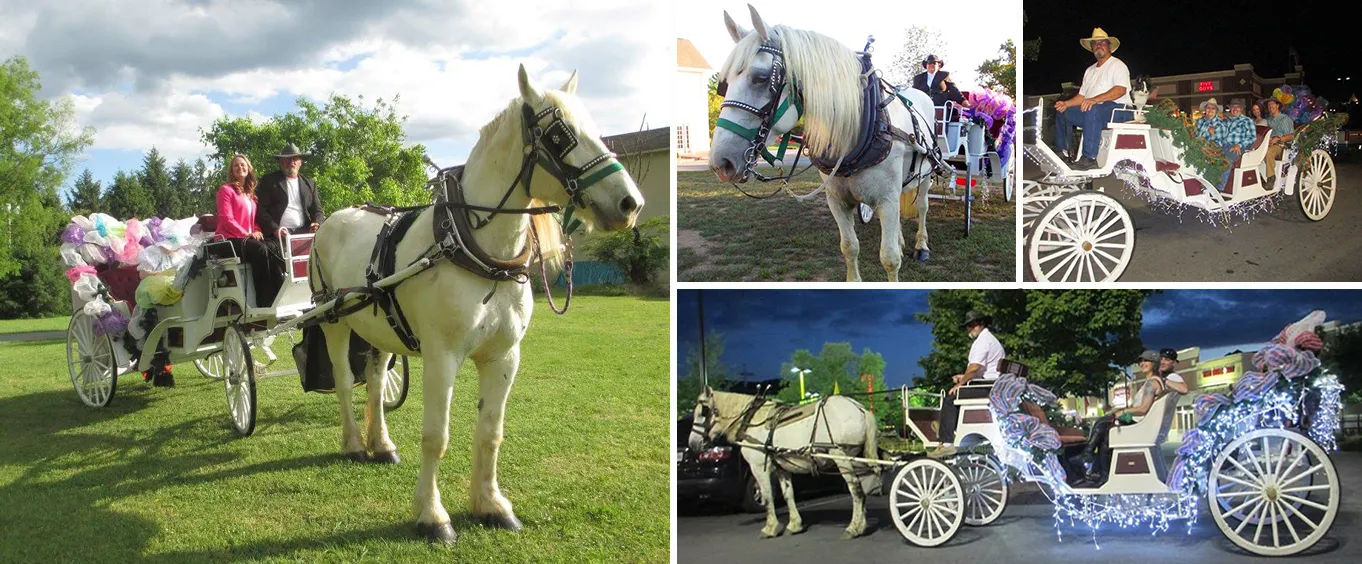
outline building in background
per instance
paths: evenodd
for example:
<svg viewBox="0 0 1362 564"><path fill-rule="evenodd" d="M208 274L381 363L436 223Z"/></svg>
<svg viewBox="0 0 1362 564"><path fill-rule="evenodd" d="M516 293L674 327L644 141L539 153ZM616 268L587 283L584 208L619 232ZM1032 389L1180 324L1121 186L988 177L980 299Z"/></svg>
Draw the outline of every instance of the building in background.
<svg viewBox="0 0 1362 564"><path fill-rule="evenodd" d="M708 152L710 148L708 89L709 80L714 71L689 39L677 38L677 75L674 85L674 150L679 155L691 155Z"/></svg>

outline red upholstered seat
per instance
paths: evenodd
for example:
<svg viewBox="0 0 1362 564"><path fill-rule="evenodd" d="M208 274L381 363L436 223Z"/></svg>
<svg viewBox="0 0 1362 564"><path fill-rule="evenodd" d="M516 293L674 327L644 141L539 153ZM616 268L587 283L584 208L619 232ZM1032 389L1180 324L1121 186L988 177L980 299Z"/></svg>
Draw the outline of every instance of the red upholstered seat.
<svg viewBox="0 0 1362 564"><path fill-rule="evenodd" d="M197 229L202 233L215 233L216 231L217 216L212 214L205 214L198 217Z"/></svg>
<svg viewBox="0 0 1362 564"><path fill-rule="evenodd" d="M1050 423L1043 409L1035 403L1028 401L1023 401L1021 405L1023 412L1037 418L1043 423L1050 426L1056 430L1062 445L1066 446L1071 445L1084 443L1088 440L1081 430L1070 427L1057 426Z"/></svg>
<svg viewBox="0 0 1362 564"><path fill-rule="evenodd" d="M135 292L141 280L138 270L135 266L124 266L115 268L109 268L97 271L96 275L108 289L110 295L113 299L126 302L131 306L135 301Z"/></svg>
<svg viewBox="0 0 1362 564"><path fill-rule="evenodd" d="M1239 168L1244 153L1245 154L1257 150L1270 138L1271 128L1268 126L1256 125L1256 139L1252 146L1235 158L1231 165L1232 168Z"/></svg>
<svg viewBox="0 0 1362 564"><path fill-rule="evenodd" d="M909 419L913 422L915 426L929 442L934 442L938 440L939 410L928 408L909 408L908 413Z"/></svg>
<svg viewBox="0 0 1362 564"><path fill-rule="evenodd" d="M1180 164L1175 162L1167 161L1156 161L1156 170L1159 172L1174 172L1180 169Z"/></svg>

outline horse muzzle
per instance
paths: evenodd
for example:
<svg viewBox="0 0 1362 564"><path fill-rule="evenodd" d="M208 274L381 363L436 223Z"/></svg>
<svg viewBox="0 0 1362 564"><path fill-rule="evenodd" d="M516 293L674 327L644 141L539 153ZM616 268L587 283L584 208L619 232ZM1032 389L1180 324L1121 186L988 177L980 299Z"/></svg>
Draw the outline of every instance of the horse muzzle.
<svg viewBox="0 0 1362 564"><path fill-rule="evenodd" d="M722 181L728 183L745 183L748 179L749 174L747 169L744 165L740 168L739 164L726 157L721 156L711 157L710 170Z"/></svg>

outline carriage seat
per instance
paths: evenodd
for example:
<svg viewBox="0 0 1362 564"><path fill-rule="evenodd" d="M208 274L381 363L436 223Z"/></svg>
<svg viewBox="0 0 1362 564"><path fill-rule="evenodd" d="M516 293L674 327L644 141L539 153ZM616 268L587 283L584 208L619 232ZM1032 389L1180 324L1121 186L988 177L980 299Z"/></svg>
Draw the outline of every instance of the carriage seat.
<svg viewBox="0 0 1362 564"><path fill-rule="evenodd" d="M935 408L916 407L912 407L907 410L910 422L909 426L915 430L923 441L929 443L934 443L939 441L939 416L940 410Z"/></svg>
<svg viewBox="0 0 1362 564"><path fill-rule="evenodd" d="M1251 148L1235 159L1231 166L1235 169L1244 168L1253 168L1258 166L1264 159L1269 145L1268 141L1270 138L1271 128L1267 126L1255 126L1257 135L1254 143Z"/></svg>
<svg viewBox="0 0 1362 564"><path fill-rule="evenodd" d="M1058 435L1062 446L1067 446L1083 444L1088 441L1087 435L1080 429L1069 427L1055 425L1049 422L1044 410L1036 403L1029 401L1022 401L1021 406L1023 412L1037 418L1044 424L1050 426L1055 429Z"/></svg>
<svg viewBox="0 0 1362 564"><path fill-rule="evenodd" d="M216 234L217 215L211 214L199 215L196 225L191 230L192 233L208 234Z"/></svg>
<svg viewBox="0 0 1362 564"><path fill-rule="evenodd" d="M1114 426L1111 430L1109 436L1109 444L1112 448L1121 447L1157 447L1165 441L1169 431L1173 417L1176 412L1176 405L1181 395L1176 392L1169 392L1154 402L1147 413L1133 424L1122 426Z"/></svg>
<svg viewBox="0 0 1362 564"><path fill-rule="evenodd" d="M136 290L141 281L140 274L136 266L124 266L109 268L102 265L95 274L106 287L111 298L131 304L135 303L135 296Z"/></svg>

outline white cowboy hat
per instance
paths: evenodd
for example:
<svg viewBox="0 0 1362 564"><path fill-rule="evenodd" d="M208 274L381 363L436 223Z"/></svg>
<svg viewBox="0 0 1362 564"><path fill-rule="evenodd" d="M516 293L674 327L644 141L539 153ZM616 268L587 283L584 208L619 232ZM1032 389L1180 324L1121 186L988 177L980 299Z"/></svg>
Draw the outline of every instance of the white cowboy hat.
<svg viewBox="0 0 1362 564"><path fill-rule="evenodd" d="M1199 110L1204 114L1208 105L1215 106L1219 110L1221 106L1214 97L1211 98L1199 104Z"/></svg>
<svg viewBox="0 0 1362 564"><path fill-rule="evenodd" d="M1106 32L1100 28L1093 28L1092 37L1080 39L1080 44L1085 50L1092 51L1092 43L1099 40L1108 40L1110 45L1109 52L1114 53L1119 47L1120 43L1119 38L1108 36Z"/></svg>

